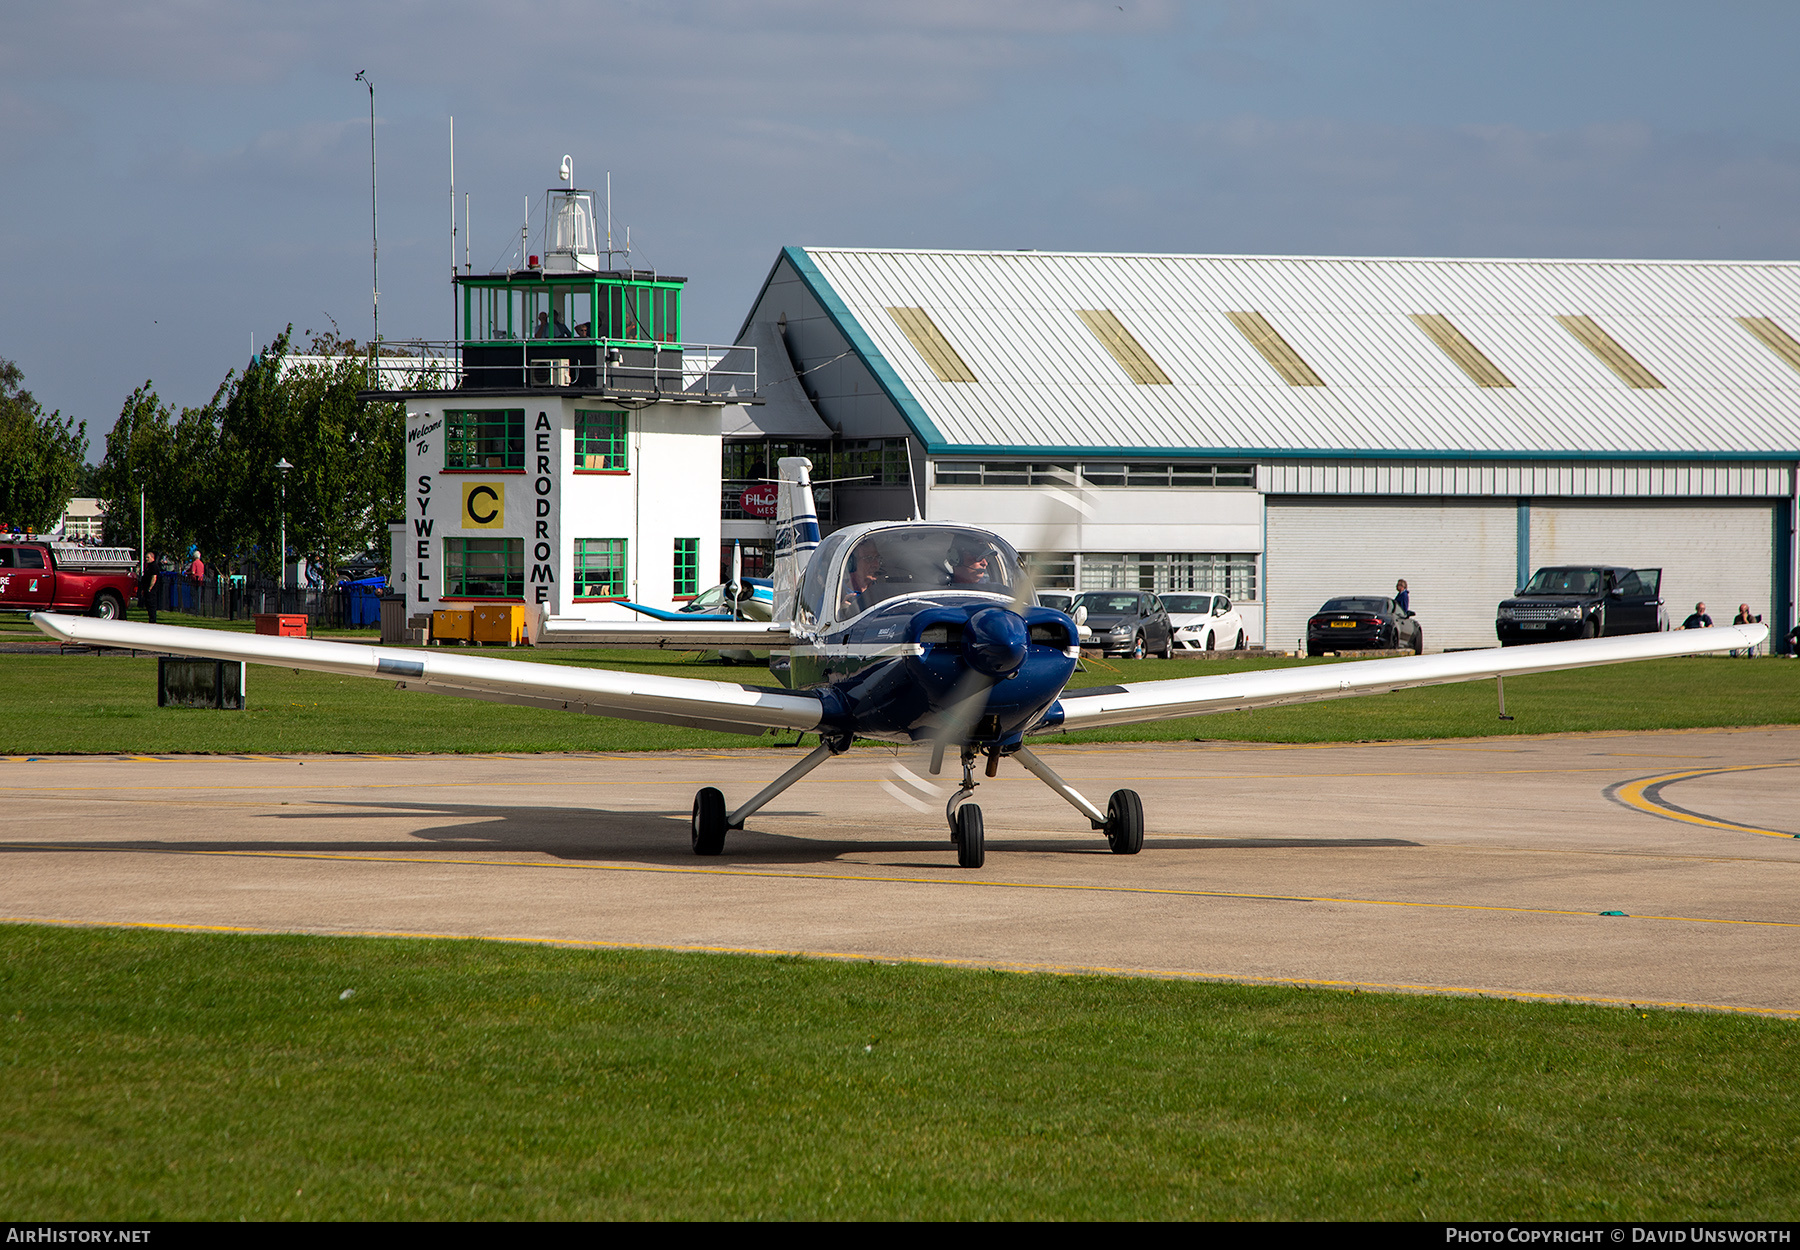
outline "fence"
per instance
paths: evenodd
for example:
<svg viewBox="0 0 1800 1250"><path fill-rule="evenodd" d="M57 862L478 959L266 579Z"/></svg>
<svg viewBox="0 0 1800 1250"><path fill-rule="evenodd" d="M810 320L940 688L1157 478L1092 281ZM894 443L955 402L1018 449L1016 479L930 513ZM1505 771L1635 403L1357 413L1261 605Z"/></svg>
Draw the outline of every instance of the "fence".
<svg viewBox="0 0 1800 1250"><path fill-rule="evenodd" d="M333 588L281 588L274 580L238 577L195 582L176 572L162 573L155 593L157 612L172 612L223 620L246 620L263 613L306 614L314 628L378 628L381 588L354 584ZM133 611L142 611L141 605L134 600Z"/></svg>

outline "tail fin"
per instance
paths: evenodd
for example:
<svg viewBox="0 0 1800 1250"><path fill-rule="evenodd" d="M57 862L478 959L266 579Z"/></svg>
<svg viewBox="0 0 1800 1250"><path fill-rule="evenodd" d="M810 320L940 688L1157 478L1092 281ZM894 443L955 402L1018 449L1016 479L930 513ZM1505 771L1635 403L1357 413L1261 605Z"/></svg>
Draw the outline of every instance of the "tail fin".
<svg viewBox="0 0 1800 1250"><path fill-rule="evenodd" d="M803 457L783 457L778 462L778 490L773 583L773 620L777 623L790 623L794 618L800 581L813 552L821 540L810 476L811 461Z"/></svg>

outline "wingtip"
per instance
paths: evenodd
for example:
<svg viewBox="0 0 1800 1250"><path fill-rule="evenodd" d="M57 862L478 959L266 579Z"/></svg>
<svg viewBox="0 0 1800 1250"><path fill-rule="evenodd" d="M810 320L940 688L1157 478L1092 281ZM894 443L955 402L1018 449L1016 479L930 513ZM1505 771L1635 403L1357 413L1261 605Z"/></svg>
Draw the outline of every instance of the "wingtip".
<svg viewBox="0 0 1800 1250"><path fill-rule="evenodd" d="M72 619L58 614L43 612L31 613L30 621L44 633L63 642L74 641L74 632L67 627L72 623Z"/></svg>

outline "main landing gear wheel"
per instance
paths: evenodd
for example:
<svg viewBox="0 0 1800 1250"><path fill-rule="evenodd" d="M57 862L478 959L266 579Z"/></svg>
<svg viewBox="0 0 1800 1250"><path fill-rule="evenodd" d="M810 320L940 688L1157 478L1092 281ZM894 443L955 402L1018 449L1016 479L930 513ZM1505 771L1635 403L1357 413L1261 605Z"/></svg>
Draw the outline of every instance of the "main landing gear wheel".
<svg viewBox="0 0 1800 1250"><path fill-rule="evenodd" d="M1105 833L1111 851L1116 854L1131 855L1141 851L1143 836L1143 811L1139 794L1130 790L1119 790L1112 794L1108 803Z"/></svg>
<svg viewBox="0 0 1800 1250"><path fill-rule="evenodd" d="M956 809L953 837L958 849L958 865L965 868L981 868L984 863L984 838L982 814L979 807L972 804L964 804Z"/></svg>
<svg viewBox="0 0 1800 1250"><path fill-rule="evenodd" d="M695 854L703 856L717 856L722 853L727 829L727 813L724 798L720 790L710 787L698 791L694 802L692 820L692 844Z"/></svg>

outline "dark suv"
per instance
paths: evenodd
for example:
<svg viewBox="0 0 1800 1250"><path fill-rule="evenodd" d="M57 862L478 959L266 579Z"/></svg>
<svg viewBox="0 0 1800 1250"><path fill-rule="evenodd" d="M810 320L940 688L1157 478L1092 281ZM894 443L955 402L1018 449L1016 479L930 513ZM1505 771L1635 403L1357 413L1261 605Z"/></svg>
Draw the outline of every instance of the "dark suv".
<svg viewBox="0 0 1800 1250"><path fill-rule="evenodd" d="M1670 626L1660 593L1661 569L1632 569L1614 566L1550 566L1538 570L1526 585L1497 606L1496 633L1503 646L1558 640L1666 631Z"/></svg>

